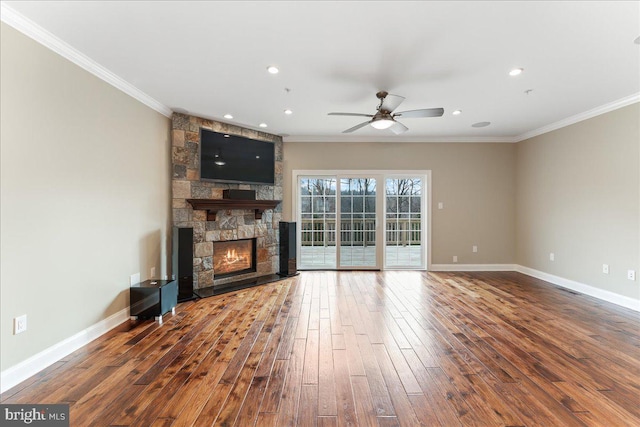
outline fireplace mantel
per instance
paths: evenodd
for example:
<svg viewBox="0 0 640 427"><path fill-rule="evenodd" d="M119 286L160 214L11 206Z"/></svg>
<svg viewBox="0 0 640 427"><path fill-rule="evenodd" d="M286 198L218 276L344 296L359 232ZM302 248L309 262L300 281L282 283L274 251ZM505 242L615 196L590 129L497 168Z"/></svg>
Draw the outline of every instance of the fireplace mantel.
<svg viewBox="0 0 640 427"><path fill-rule="evenodd" d="M255 219L261 219L264 210L274 208L282 201L278 200L244 200L222 199L186 199L186 201L192 205L193 209L207 211L207 221L215 221L217 212L221 210L236 209L254 210Z"/></svg>

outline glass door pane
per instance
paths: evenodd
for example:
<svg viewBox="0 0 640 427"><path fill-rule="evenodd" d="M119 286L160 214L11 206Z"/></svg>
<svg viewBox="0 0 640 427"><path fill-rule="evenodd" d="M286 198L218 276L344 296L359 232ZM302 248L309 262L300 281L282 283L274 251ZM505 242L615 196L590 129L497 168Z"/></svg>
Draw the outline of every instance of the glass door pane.
<svg viewBox="0 0 640 427"><path fill-rule="evenodd" d="M340 233L339 238L340 244L339 248L340 258L339 263L340 267L377 267L376 238L376 179L370 178L340 178Z"/></svg>
<svg viewBox="0 0 640 427"><path fill-rule="evenodd" d="M385 212L386 219L385 240L385 267L396 268L422 268L424 264L424 253L422 243L423 223L422 212L423 180L418 177L408 177L406 178L388 178L385 182L386 207Z"/></svg>
<svg viewBox="0 0 640 427"><path fill-rule="evenodd" d="M336 178L323 178L301 177L299 181L300 209L300 254L299 267L304 269L325 268L336 268Z"/></svg>

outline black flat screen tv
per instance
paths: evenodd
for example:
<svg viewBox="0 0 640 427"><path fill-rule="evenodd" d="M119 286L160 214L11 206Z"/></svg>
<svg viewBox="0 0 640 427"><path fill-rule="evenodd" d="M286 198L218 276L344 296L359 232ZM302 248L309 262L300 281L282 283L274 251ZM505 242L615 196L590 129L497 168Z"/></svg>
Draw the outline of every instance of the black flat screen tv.
<svg viewBox="0 0 640 427"><path fill-rule="evenodd" d="M265 184L274 185L275 151L275 143L256 140L236 135L220 133L201 128L200 167L200 176L202 180L232 183Z"/></svg>

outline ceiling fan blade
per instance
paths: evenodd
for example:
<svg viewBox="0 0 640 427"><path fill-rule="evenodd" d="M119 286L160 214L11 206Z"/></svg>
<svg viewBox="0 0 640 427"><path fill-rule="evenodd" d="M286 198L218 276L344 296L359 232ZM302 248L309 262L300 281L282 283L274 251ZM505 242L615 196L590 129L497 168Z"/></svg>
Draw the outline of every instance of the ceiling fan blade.
<svg viewBox="0 0 640 427"><path fill-rule="evenodd" d="M354 116L369 117L373 117L373 115L360 113L353 113L335 112L331 112L333 113L328 113L328 115L341 116Z"/></svg>
<svg viewBox="0 0 640 427"><path fill-rule="evenodd" d="M394 117L411 118L438 117L442 116L444 113L444 108L432 108L430 109L422 109L405 111L394 114Z"/></svg>
<svg viewBox="0 0 640 427"><path fill-rule="evenodd" d="M381 110L385 110L391 112L395 110L405 99L404 97L396 95L391 94L387 94L382 101L380 108Z"/></svg>
<svg viewBox="0 0 640 427"><path fill-rule="evenodd" d="M361 123L353 127L343 131L342 133L350 133L355 131L369 124L370 122L371 121L368 121Z"/></svg>
<svg viewBox="0 0 640 427"><path fill-rule="evenodd" d="M397 135L401 134L409 130L408 129L406 126L399 122L395 122L391 127L389 127L390 130Z"/></svg>

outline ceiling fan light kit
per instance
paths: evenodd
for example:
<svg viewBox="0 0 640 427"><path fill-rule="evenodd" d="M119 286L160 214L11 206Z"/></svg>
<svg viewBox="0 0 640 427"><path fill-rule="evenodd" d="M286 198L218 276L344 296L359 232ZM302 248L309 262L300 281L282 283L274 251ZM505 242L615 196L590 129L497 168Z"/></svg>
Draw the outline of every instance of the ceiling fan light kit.
<svg viewBox="0 0 640 427"><path fill-rule="evenodd" d="M387 129L393 125L395 120L383 118L381 119L374 119L370 122L371 126L375 128L380 130Z"/></svg>
<svg viewBox="0 0 640 427"><path fill-rule="evenodd" d="M393 114L393 111L403 102L405 98L397 95L389 94L385 91L381 91L376 94L376 98L380 99L380 103L375 114L351 113L333 112L328 115L371 117L371 119L346 130L342 133L350 133L370 124L373 128L381 130L389 129L397 135L405 132L409 129L404 125L396 120L396 117L411 118L439 117L444 114L444 108L436 108L413 110L406 111Z"/></svg>

